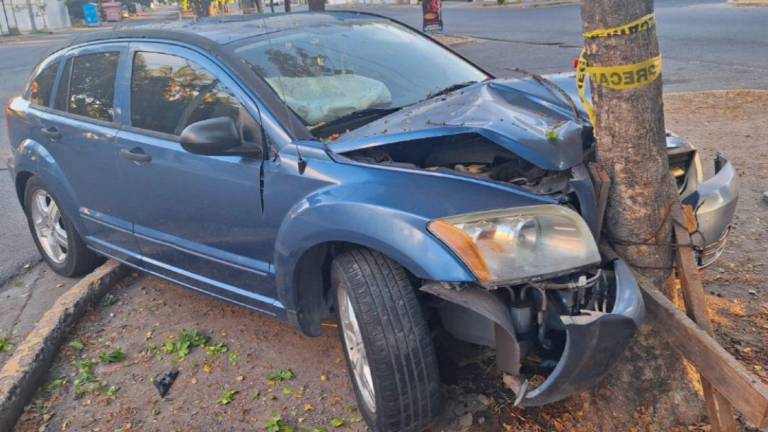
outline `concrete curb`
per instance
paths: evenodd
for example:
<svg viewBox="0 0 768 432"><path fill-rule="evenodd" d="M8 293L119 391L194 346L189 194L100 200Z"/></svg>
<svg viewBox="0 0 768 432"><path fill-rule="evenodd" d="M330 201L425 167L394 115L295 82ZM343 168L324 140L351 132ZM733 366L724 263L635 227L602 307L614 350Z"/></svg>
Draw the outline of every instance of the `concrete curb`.
<svg viewBox="0 0 768 432"><path fill-rule="evenodd" d="M33 396L37 388L47 373L60 347L70 330L84 313L114 284L128 274L128 269L115 261L110 260L85 277L60 297L52 307L41 318L34 329L18 347L13 355L0 370L0 431L10 431Z"/></svg>

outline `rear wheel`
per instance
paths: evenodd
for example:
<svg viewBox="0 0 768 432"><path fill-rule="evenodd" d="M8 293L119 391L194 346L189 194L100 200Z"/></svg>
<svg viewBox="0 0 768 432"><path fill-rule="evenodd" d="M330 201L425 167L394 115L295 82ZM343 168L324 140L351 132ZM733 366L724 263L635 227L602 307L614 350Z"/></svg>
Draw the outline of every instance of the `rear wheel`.
<svg viewBox="0 0 768 432"><path fill-rule="evenodd" d="M336 291L340 328L340 335L360 410L370 427L376 432L405 431L421 431L430 423L438 412L440 387L437 363L431 338L414 289L404 269L393 261L378 253L363 249L356 249L338 256L332 263L331 281Z"/></svg>
<svg viewBox="0 0 768 432"><path fill-rule="evenodd" d="M88 250L71 223L62 210L57 201L53 196L35 176L28 180L25 190L25 210L29 227L37 247L46 262L56 273L69 277L80 276L91 271L104 260L89 250Z"/></svg>

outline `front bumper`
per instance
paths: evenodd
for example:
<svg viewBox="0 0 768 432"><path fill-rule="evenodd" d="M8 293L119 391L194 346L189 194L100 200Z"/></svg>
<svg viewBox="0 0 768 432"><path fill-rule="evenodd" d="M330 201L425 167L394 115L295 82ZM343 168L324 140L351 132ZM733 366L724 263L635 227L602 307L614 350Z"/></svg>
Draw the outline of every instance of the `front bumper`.
<svg viewBox="0 0 768 432"><path fill-rule="evenodd" d="M607 373L628 345L644 319L645 310L641 292L636 280L625 262L621 260L614 260L613 266L616 289L616 299L610 312L583 311L584 315L574 316L561 316L566 328L567 339L564 351L555 369L542 384L534 389L522 388L518 395L518 404L522 406L538 406L558 401L572 395L589 389L602 377Z"/></svg>
<svg viewBox="0 0 768 432"><path fill-rule="evenodd" d="M738 180L735 169L731 163L718 153L715 162L715 175L709 179L699 184L695 191L683 198L683 203L694 208L697 221L698 229L692 236L698 264L702 268L711 265L721 254L724 248L738 200Z"/></svg>
<svg viewBox="0 0 768 432"><path fill-rule="evenodd" d="M609 262L605 269L612 271L615 296L610 313L591 310L582 310L580 316L560 315L565 328L566 339L563 351L554 369L539 387L528 389L528 382L515 378L512 386L518 397L517 404L524 406L537 406L559 401L571 395L587 390L609 371L630 342L643 320L645 311L640 288L626 263L619 259ZM483 344L495 347L498 368L514 377L520 376L521 358L525 350L525 342L518 342L519 328L507 305L498 296L478 286L471 286L455 289L436 283L423 286L422 290L480 316L489 327L484 331L480 328L478 332L491 335L490 340ZM477 326L478 319L467 315L453 321L464 328ZM454 324L443 321L447 328Z"/></svg>

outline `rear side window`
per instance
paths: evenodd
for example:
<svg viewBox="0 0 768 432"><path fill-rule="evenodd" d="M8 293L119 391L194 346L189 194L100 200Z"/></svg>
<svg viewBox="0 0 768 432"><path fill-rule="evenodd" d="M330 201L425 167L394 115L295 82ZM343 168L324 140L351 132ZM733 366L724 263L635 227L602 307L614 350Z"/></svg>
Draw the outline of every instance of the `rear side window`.
<svg viewBox="0 0 768 432"><path fill-rule="evenodd" d="M135 127L175 135L179 135L186 126L197 121L210 118L228 116L240 124L243 109L233 94L211 73L190 60L172 55L148 52L137 52L134 57L131 88L131 124Z"/></svg>
<svg viewBox="0 0 768 432"><path fill-rule="evenodd" d="M48 65L40 71L30 83L28 95L28 99L32 104L46 107L50 104L53 85L54 83L60 62L56 61Z"/></svg>
<svg viewBox="0 0 768 432"><path fill-rule="evenodd" d="M75 57L72 63L67 109L68 112L103 121L110 122L114 120L114 100L115 82L119 57L119 52L104 52L102 53L86 54Z"/></svg>

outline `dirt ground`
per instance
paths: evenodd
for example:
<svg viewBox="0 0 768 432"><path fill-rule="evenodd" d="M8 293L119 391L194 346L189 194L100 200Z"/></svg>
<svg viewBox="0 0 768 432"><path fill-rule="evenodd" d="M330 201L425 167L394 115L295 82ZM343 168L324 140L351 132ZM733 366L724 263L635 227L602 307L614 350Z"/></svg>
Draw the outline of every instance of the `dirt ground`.
<svg viewBox="0 0 768 432"><path fill-rule="evenodd" d="M319 338L305 338L289 326L145 275L115 289L106 302L83 318L70 340L76 342L63 348L47 380L17 426L16 431L226 431L257 430L280 431L280 425L307 430L367 430L357 411L334 327ZM768 92L733 91L670 95L666 97L667 128L689 138L702 152L706 174L711 175L714 153L720 149L739 169L741 194L728 251L704 275L718 340L768 384L768 286L764 282L768 273L768 203L761 197L768 186ZM532 409L510 409L510 395L495 382L479 380L482 376L492 376L492 363L483 361L451 372L444 387L444 414L431 430L513 431L580 431L578 401ZM151 380L174 369L180 374L166 396L161 397ZM686 426L680 430L709 430L705 424ZM98 360L101 353L105 364L91 364L82 360Z"/></svg>

